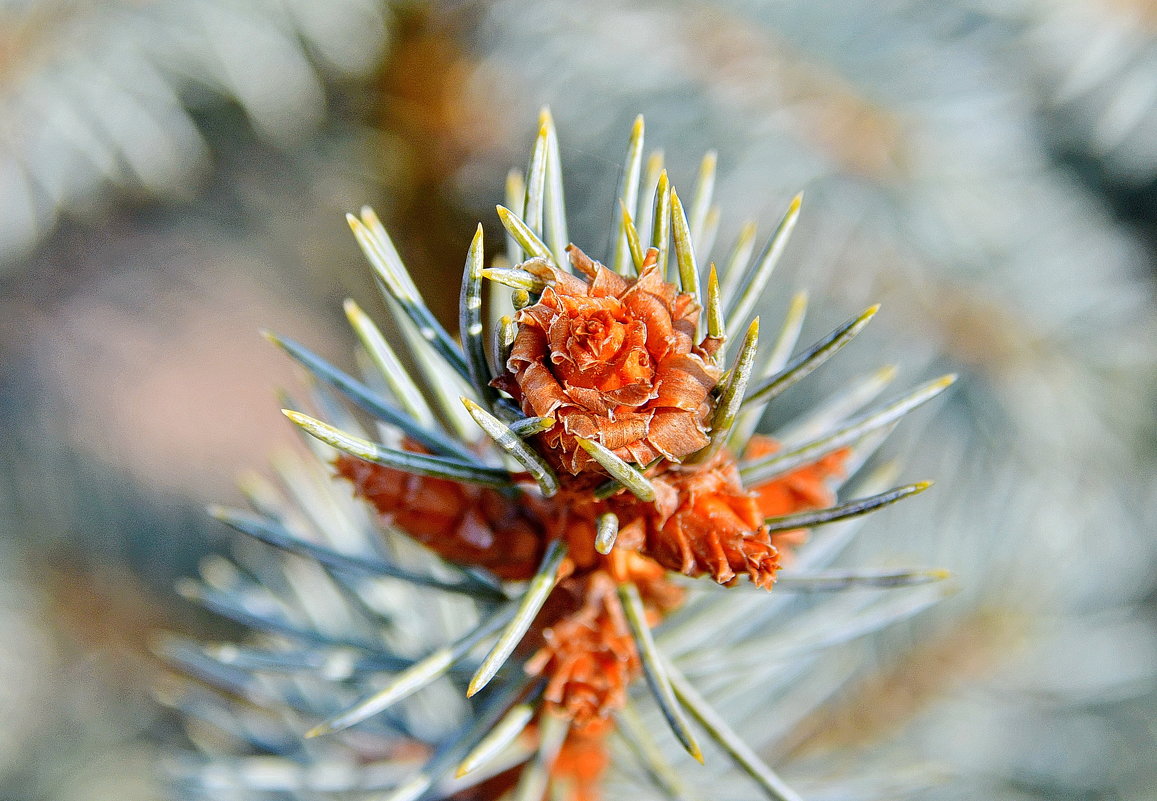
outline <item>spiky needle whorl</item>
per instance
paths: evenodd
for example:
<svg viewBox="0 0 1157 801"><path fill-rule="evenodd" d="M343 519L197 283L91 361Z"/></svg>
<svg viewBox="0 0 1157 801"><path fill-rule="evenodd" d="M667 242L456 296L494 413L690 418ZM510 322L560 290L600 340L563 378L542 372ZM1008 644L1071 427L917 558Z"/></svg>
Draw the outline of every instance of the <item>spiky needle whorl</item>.
<svg viewBox="0 0 1157 801"><path fill-rule="evenodd" d="M329 665L353 648L352 662L333 676L350 693L279 695L303 717L321 717L308 736L345 741L357 762L396 768L375 784L363 766L329 789L391 788L390 801L424 798L597 798L607 761L606 738L625 719L630 687L642 677L680 745L701 762L698 727L773 799L798 798L720 718L657 645L652 630L683 605L688 585L670 574L771 588L810 528L849 520L924 490L921 482L836 503L838 481L858 468L903 415L939 394L953 379L941 378L889 403L863 412L869 392L815 438L784 444L751 433L766 404L846 345L877 311L871 307L791 359L804 310L798 299L768 358L758 358L759 321L747 319L786 244L801 204L797 197L758 259L741 242L720 281L714 266L700 271L719 215L711 202L714 156L709 157L687 207L661 171L644 238L635 226L643 159L643 119L632 129L609 265L597 263L568 241L557 140L550 114L545 111L526 174L512 173L500 218L508 235L506 260L485 268L481 225L467 253L460 312L461 345L449 336L426 307L382 225L368 208L348 221L374 268L421 376L411 379L375 325L351 301L346 308L374 371L361 381L327 364L295 341L271 337L312 374L377 419L384 441L374 441L319 387L317 403L340 428L294 410L285 413L306 432L337 451L336 470L371 507L390 547L361 538L358 552L339 547L338 501L303 503L315 533L299 535L292 507L254 490L259 515L219 509L218 515L237 530L315 561L331 573L346 614L363 619L358 636L313 611L297 616L311 601L220 579L220 564L208 588L187 584L186 591L268 633L256 648L199 650L175 646L170 654L199 674L238 692L265 697L240 668L268 672ZM404 581L429 597L430 623L448 608L435 598L466 596L468 626L422 656L388 629L416 627L374 582L390 587ZM799 571L781 583L813 590L860 586L907 587L939 578L938 571L843 573ZM402 709L420 689L448 681L477 699L425 732ZM484 343L483 280L513 289L509 314L500 314L490 348ZM652 748L640 748L649 773L668 797L681 797L674 775ZM416 540L446 561L436 568L415 569L399 538ZM302 774L282 789L317 790L317 778ZM377 670L395 674L371 692L364 678ZM728 330L746 332L728 360ZM650 736L630 725L628 737ZM396 767L415 763L408 777Z"/></svg>

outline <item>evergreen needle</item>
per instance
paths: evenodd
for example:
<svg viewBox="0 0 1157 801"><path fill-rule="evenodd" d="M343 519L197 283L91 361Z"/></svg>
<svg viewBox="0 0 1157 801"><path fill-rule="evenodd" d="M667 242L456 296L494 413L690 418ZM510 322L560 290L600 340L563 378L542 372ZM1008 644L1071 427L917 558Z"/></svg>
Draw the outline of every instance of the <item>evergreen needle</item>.
<svg viewBox="0 0 1157 801"><path fill-rule="evenodd" d="M548 546L541 563L520 602L514 616L505 628L494 646L472 678L467 690L467 697L475 695L490 682L525 635L558 581L558 571L567 553L567 546L563 541L555 540Z"/></svg>

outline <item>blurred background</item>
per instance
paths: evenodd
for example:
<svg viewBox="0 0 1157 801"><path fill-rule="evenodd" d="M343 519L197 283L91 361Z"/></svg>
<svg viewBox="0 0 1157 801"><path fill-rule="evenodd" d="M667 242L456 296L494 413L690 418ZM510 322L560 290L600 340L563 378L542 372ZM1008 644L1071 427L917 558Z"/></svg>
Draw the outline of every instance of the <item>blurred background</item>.
<svg viewBox="0 0 1157 801"><path fill-rule="evenodd" d="M901 365L900 386L953 369L963 376L951 399L902 428L892 448L909 479L937 478L936 491L878 516L858 547L860 564L928 563L952 569L961 591L933 614L867 644L840 692L798 719L780 759L941 764L948 781L917 794L927 799L1157 799L1157 472L1157 314L1157 8L1147 0L633 2L542 0L431 3L329 0L0 0L0 639L0 798L148 800L165 796L152 767L170 724L149 699L151 636L163 629L223 636L223 624L177 600L171 585L228 538L202 511L208 502L237 503L236 476L294 442L275 390L294 387L295 371L258 333L265 327L301 340L337 363L348 363L352 340L341 324L344 296L376 309L376 291L341 215L368 203L378 210L434 309L450 322L465 250L478 219L500 240L494 211L507 169L524 162L540 106L550 104L558 125L574 241L596 256L606 253L619 168L633 116L646 114L648 148L662 147L676 186L690 188L704 151L719 150L720 262L747 219L767 235L795 192L806 190L804 215L761 312L778 321L794 291L808 287L813 302L805 342L877 300L884 309L858 343L775 405L764 425L771 431L842 383L889 362Z"/></svg>

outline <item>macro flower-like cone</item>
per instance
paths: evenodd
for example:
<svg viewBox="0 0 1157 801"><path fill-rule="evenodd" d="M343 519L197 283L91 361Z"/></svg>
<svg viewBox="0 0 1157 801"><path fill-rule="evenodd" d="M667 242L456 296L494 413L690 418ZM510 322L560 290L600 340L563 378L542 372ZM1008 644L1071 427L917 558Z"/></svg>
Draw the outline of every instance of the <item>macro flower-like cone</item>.
<svg viewBox="0 0 1157 801"><path fill-rule="evenodd" d="M368 792L385 780L388 800L517 798L597 801L609 758L611 732L647 737L627 699L643 678L676 741L698 762L705 757L697 738L705 735L772 799L796 798L685 679L656 636L679 624L687 597L701 603L673 573L771 589L784 562L813 527L847 520L925 489L921 483L836 503L839 482L872 454L864 442L946 388L944 378L867 413L845 400L834 407L849 410L812 440L783 443L751 435L768 403L840 349L870 320L874 306L792 359L802 313L784 326L772 356L757 368L759 324L747 320L794 223L798 198L756 261L732 257L724 290L713 267L702 280L693 233L709 220L711 174L707 173L689 216L664 173L657 180L648 237L634 229L639 187L625 187L607 266L568 243L554 128L546 114L524 183L512 178L508 208L499 209L510 249L500 267L485 268L481 226L466 256L458 344L425 306L384 228L369 209L349 222L380 280L419 375L411 377L377 327L350 301L346 311L376 372L364 382L333 367L295 342L271 337L299 363L375 419L368 429L319 389L315 404L343 421L348 431L292 410L285 414L324 445L345 494L324 499L303 490L296 509L274 490L251 493L259 514L221 510L218 517L245 534L325 566L313 574L291 560L266 589L247 587L219 567L200 595L215 608L279 635L221 657L289 675L284 703L312 719L311 738L362 726L345 763L368 766L340 788ZM813 590L865 586L900 588L932 581L926 571L796 575L787 584ZM484 344L483 280L512 288L512 315L498 310L490 353ZM202 659L189 666L244 698L266 697L271 680L238 686L238 664L214 672ZM372 771L374 754L430 753L431 757L407 778ZM457 694L458 709L412 724L429 705L410 704L409 695L438 687ZM333 696L298 687L292 666L322 666ZM747 330L730 360L724 358L729 313ZM642 120L633 131L626 175L640 176ZM658 777L673 775L644 744L643 772ZM428 571L415 567L415 547L406 538L443 560ZM302 747L289 768L304 776L315 752ZM306 579L330 582L315 593L299 586ZM385 427L389 445L364 436ZM276 650L295 637L305 644ZM287 487L309 484L288 476Z"/></svg>
<svg viewBox="0 0 1157 801"><path fill-rule="evenodd" d="M712 459L693 470L669 470L653 480L657 497L652 504L633 502L619 516L628 521L619 534L629 540L641 530L643 552L666 568L690 576L708 574L719 584L732 584L738 575L746 574L756 586L770 590L779 567L779 552L764 524L757 494L742 487L734 457L722 451ZM799 506L794 512L810 507Z"/></svg>
<svg viewBox="0 0 1157 801"><path fill-rule="evenodd" d="M718 342L709 338L697 344L693 341L700 309L695 299L664 280L656 261L657 251L650 251L637 278L629 279L609 270L572 245L567 248L571 263L590 280L562 271L537 258L519 266L547 282L538 303L521 310L517 315L518 332L506 364L509 373L500 375L494 384L517 398L526 414L556 418L555 426L538 436L548 460L573 474L599 466L579 445L575 437L598 441L625 461L646 465L661 457L676 462L706 446L712 406L709 398L720 372L711 359Z"/></svg>

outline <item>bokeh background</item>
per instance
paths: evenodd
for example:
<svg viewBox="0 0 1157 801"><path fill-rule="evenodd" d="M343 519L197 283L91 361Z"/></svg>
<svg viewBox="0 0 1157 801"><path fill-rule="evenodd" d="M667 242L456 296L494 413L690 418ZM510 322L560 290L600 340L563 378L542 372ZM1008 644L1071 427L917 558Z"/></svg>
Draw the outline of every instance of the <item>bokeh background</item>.
<svg viewBox="0 0 1157 801"><path fill-rule="evenodd" d="M544 103L557 118L575 241L597 255L605 251L625 140L635 114L646 114L648 146L663 147L676 185L690 187L704 150L719 150L720 261L746 219L768 233L795 191L806 190L804 215L762 311L777 320L795 289L811 290L813 338L877 299L884 308L862 340L778 403L764 423L771 431L848 379L894 361L908 384L951 368L963 374L955 394L902 429L893 447L912 479L936 477L938 489L875 520L856 554L864 564L927 563L951 568L961 591L932 615L862 646L839 692L800 713L776 758L837 764L853 752L877 765L938 764L947 781L919 790L920 799L1157 799L1157 472L1157 314L1157 7L1146 0L634 2L543 0L432 3L329 0L0 0L0 642L0 797L18 799L165 798L155 765L174 724L148 694L160 667L148 643L163 628L218 637L229 629L176 597L171 585L228 538L202 511L208 502L238 502L235 478L294 442L275 393L297 381L293 369L258 333L273 328L347 364L352 339L340 323L344 296L374 308L376 292L341 215L368 202L377 208L433 307L449 321L465 249L478 219L493 233L506 169L522 162Z"/></svg>

